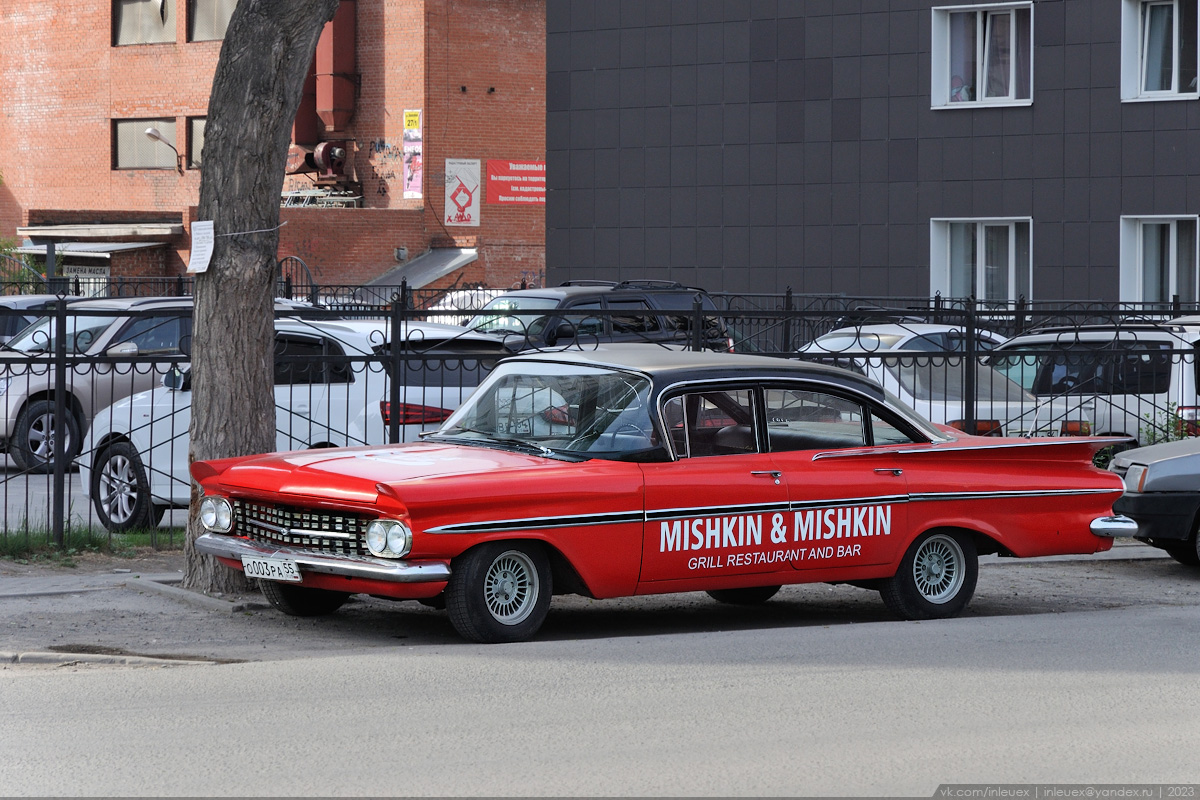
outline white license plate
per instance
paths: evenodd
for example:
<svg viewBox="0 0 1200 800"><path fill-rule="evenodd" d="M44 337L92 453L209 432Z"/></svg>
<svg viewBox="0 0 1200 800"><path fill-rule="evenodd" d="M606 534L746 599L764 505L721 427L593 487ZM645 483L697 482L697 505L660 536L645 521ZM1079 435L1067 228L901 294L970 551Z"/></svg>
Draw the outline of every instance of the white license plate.
<svg viewBox="0 0 1200 800"><path fill-rule="evenodd" d="M302 578L294 560L283 558L242 556L241 559L246 577L286 582L301 582Z"/></svg>

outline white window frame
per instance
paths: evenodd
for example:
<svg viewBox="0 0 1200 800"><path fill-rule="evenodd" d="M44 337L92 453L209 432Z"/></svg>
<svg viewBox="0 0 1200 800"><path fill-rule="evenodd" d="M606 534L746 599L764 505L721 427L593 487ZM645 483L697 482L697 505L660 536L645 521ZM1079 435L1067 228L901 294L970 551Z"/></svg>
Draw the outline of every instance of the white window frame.
<svg viewBox="0 0 1200 800"><path fill-rule="evenodd" d="M1178 221L1189 221L1193 223L1193 239L1189 265L1192 287L1191 296L1181 296L1181 301L1187 303L1196 302L1200 292L1200 215L1132 215L1120 217L1120 302L1151 302L1164 303L1180 292L1180 272L1181 258L1189 254L1179 252ZM1154 224L1171 223L1168 293L1166 298L1146 300L1144 290L1144 280L1145 274L1143 234L1147 223Z"/></svg>
<svg viewBox="0 0 1200 800"><path fill-rule="evenodd" d="M1032 104L1035 83L1033 54L1035 38L1035 22L1032 2L1020 2L977 5L965 5L936 7L932 9L931 66L931 109L975 108L982 106L1027 106ZM954 100L951 96L951 15L968 12L977 14L976 59L976 75L972 76L975 96L967 100ZM980 86L986 82L989 54L987 31L995 16L1007 12L1010 16L1010 33L1009 94L1004 97L980 97ZM1026 10L1029 15L1029 98L1016 98L1018 80L1016 51L1017 10Z"/></svg>
<svg viewBox="0 0 1200 800"><path fill-rule="evenodd" d="M176 0L112 0L113 28L113 45L119 47L152 44L176 43Z"/></svg>
<svg viewBox="0 0 1200 800"><path fill-rule="evenodd" d="M957 224L972 224L976 225L975 256L972 278L973 295L980 303L1015 303L1023 293L1027 301L1032 299L1033 226L1031 217L1009 217L999 218L984 217L980 218L933 218L930 225L930 296L940 293L944 297L950 297L952 285L951 226ZM985 290L987 285L985 255L986 228L1007 226L1009 230L1007 285L1009 289L1009 297L988 297ZM1027 225L1029 260L1025 266L1023 280L1020 274L1021 267L1018 263L1017 225ZM1022 284L1027 288L1024 292L1019 291Z"/></svg>
<svg viewBox="0 0 1200 800"><path fill-rule="evenodd" d="M171 118L112 119L112 168L117 171L138 170L175 170L177 166L176 151L161 142L149 139L144 133L147 128L156 127L166 141L174 143L176 139L176 120Z"/></svg>
<svg viewBox="0 0 1200 800"><path fill-rule="evenodd" d="M1179 86L1180 56L1179 35L1172 36L1172 86L1170 90L1144 91L1146 69L1145 56L1149 32L1144 24L1146 7L1157 5L1170 5L1173 9L1173 31L1177 28L1180 18L1180 6L1184 4L1199 5L1198 0L1121 0L1121 26L1121 97L1123 102L1146 102L1200 99L1200 79L1189 86ZM1195 14L1197 30L1194 38L1197 43L1197 53L1193 54L1200 75L1200 7Z"/></svg>

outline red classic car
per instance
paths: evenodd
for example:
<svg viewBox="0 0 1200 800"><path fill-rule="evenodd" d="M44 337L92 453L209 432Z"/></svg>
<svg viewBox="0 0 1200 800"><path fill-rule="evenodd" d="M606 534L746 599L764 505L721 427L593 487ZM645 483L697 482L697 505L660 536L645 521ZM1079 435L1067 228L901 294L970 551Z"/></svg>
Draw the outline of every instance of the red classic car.
<svg viewBox="0 0 1200 800"><path fill-rule="evenodd" d="M1123 492L1121 478L1093 467L1090 456L1110 439L1002 439L966 436L934 427L866 378L835 368L756 356L684 352L637 345L520 356L505 360L439 431L408 445L303 451L194 463L191 472L204 489L196 548L261 581L264 595L284 613L307 616L333 612L354 592L443 605L461 636L483 643L526 639L542 626L553 593L578 593L597 598L703 590L722 603L766 602L783 584L814 582L850 583L879 591L891 611L905 619L947 618L964 609L976 586L978 553L1024 557L1102 551L1136 524L1112 515L1111 504Z"/></svg>

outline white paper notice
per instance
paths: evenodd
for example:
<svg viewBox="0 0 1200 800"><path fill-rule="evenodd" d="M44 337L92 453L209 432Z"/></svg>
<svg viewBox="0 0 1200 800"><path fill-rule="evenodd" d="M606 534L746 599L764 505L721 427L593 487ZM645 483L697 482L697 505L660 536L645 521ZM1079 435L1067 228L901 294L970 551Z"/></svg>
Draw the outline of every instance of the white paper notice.
<svg viewBox="0 0 1200 800"><path fill-rule="evenodd" d="M191 227L191 249L189 262L187 270L188 273L201 273L206 272L209 266L214 246L214 234L213 221L195 221Z"/></svg>

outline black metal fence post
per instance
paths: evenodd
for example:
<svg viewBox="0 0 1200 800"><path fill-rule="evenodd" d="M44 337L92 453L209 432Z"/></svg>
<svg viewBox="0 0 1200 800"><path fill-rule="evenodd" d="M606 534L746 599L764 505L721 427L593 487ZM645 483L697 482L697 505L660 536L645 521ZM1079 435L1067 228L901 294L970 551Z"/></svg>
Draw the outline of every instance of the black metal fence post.
<svg viewBox="0 0 1200 800"><path fill-rule="evenodd" d="M392 363L388 395L389 400L388 429L387 437L389 443L399 443L399 434L401 411L401 400L400 389L406 382L404 372L406 367L405 352L407 342L406 331L408 288L406 278L401 283L399 298L392 305L390 355Z"/></svg>
<svg viewBox="0 0 1200 800"><path fill-rule="evenodd" d="M975 297L967 298L964 331L964 383L965 418L964 423L966 432L977 435L977 368L979 364L977 350L977 309Z"/></svg>
<svg viewBox="0 0 1200 800"><path fill-rule="evenodd" d="M701 298L698 294L693 301L693 310L691 348L693 351L700 352L703 348L703 318L702 314L703 306Z"/></svg>
<svg viewBox="0 0 1200 800"><path fill-rule="evenodd" d="M794 300L792 287L788 286L785 293L783 309L784 313L784 319L781 327L782 331L782 338L780 351L784 353L790 352L793 348L791 347L792 333L792 313L794 309Z"/></svg>
<svg viewBox="0 0 1200 800"><path fill-rule="evenodd" d="M61 298L55 303L55 338L54 359L55 379L53 428L47 432L53 436L51 456L53 460L52 519L52 534L55 545L61 548L64 544L65 507L67 499L65 488L66 465L64 461L66 449L64 439L69 428L66 422L67 407L66 400L67 365L66 358L67 323L65 299Z"/></svg>

